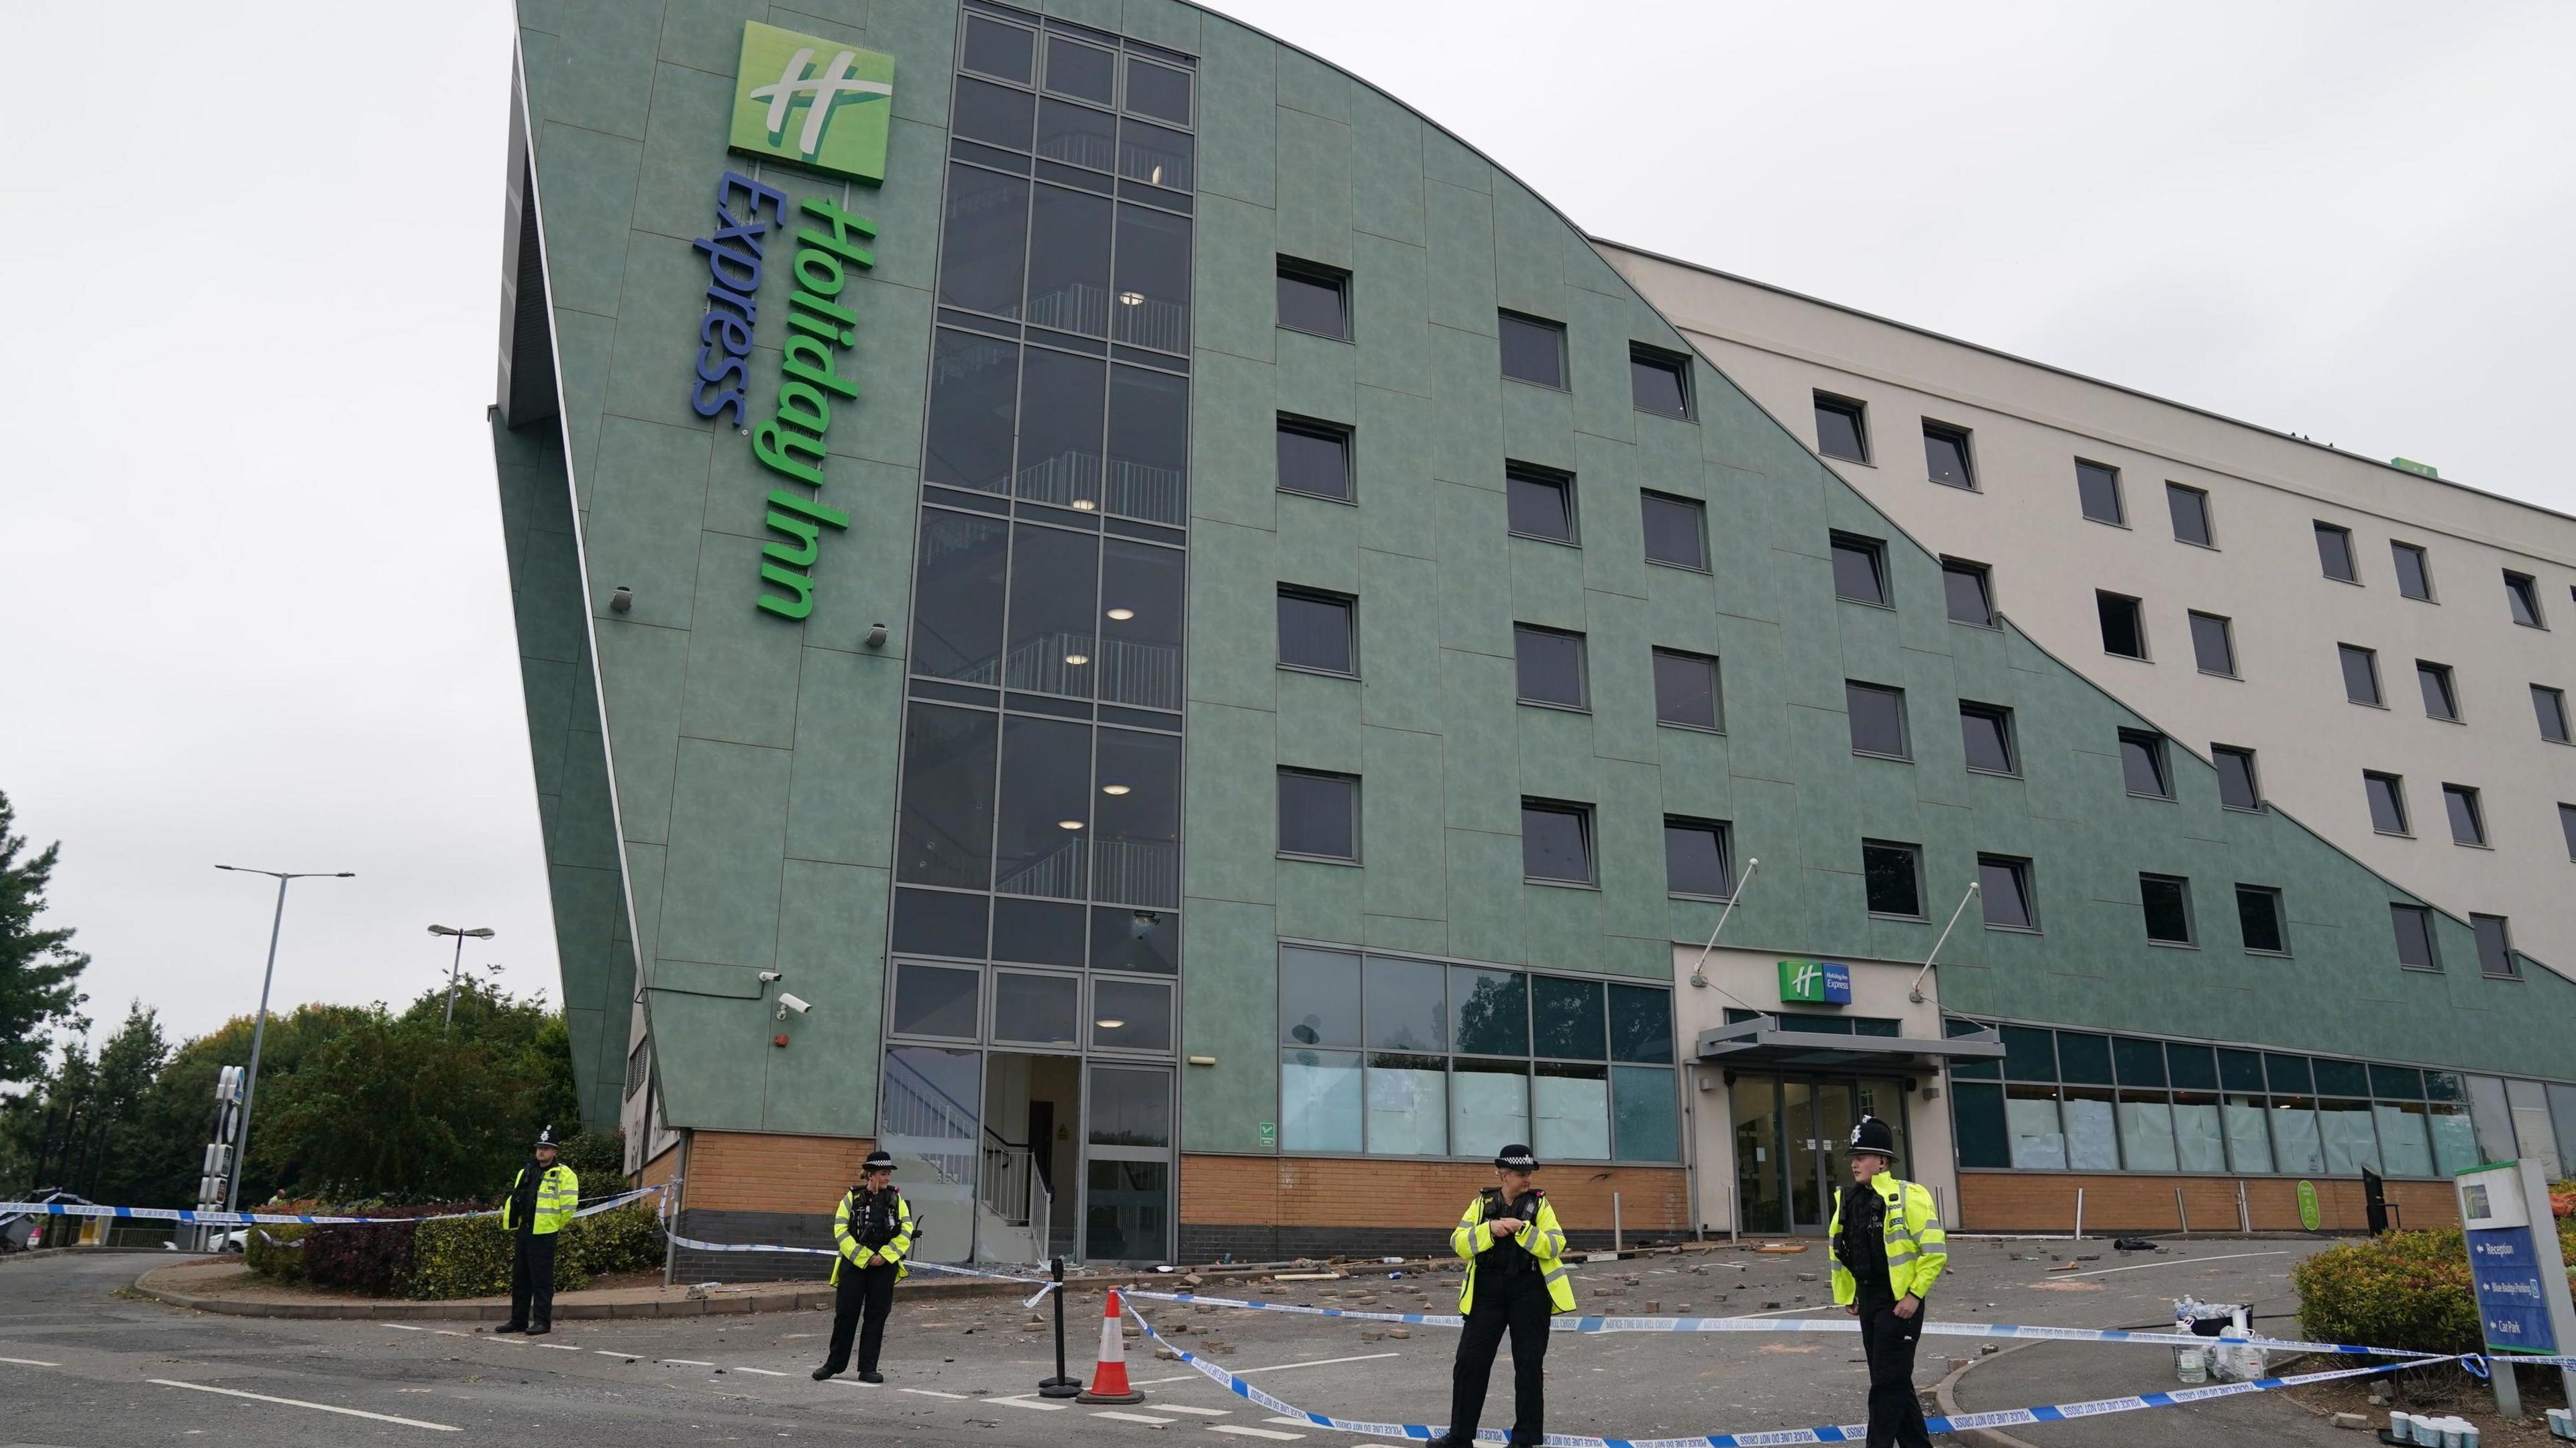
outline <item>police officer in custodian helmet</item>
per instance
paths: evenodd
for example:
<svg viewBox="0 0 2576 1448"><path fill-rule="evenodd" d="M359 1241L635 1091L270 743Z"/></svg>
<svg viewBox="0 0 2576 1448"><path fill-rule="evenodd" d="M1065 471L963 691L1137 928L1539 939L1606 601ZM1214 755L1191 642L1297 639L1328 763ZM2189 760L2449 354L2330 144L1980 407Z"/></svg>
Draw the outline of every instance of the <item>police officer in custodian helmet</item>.
<svg viewBox="0 0 2576 1448"><path fill-rule="evenodd" d="M1553 1314L1574 1312L1574 1296L1561 1260L1566 1240L1553 1208L1533 1182L1539 1164L1528 1145L1510 1144L1494 1159L1498 1183L1473 1198L1450 1238L1452 1249L1468 1263L1458 1308L1465 1321L1453 1370L1453 1402L1448 1428L1433 1448L1464 1448L1475 1439L1494 1358L1507 1332L1514 1361L1515 1422L1509 1439L1514 1448L1534 1448L1544 1439L1544 1362Z"/></svg>
<svg viewBox="0 0 2576 1448"><path fill-rule="evenodd" d="M855 1329L858 1339L858 1369L861 1382L880 1384L879 1357L896 1283L909 1272L904 1263L917 1233L909 1206L892 1184L893 1157L880 1150L871 1152L863 1163L860 1184L851 1188L840 1201L832 1230L836 1256L831 1278L836 1290L833 1324L825 1363L811 1373L817 1381L836 1375L848 1366Z"/></svg>
<svg viewBox="0 0 2576 1448"><path fill-rule="evenodd" d="M1896 1151L1892 1129L1880 1119L1865 1115L1853 1130L1850 1145L1851 1182L1838 1199L1828 1238L1835 1301L1859 1319L1869 1376L1867 1445L1871 1448L1929 1448L1929 1438L1912 1376L1927 1298L1947 1266L1946 1238L1927 1187L1894 1177L1890 1170Z"/></svg>

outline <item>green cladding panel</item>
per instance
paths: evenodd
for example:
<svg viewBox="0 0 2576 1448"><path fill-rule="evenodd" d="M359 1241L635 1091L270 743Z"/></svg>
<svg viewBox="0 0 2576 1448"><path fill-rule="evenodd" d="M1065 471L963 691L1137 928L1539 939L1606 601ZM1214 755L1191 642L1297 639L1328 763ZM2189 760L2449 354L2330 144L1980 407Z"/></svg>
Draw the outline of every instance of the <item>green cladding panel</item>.
<svg viewBox="0 0 2576 1448"><path fill-rule="evenodd" d="M1564 971L1670 980L1673 942L1705 939L1721 907L1665 895L1661 827L1667 814L1725 820L1762 872L1728 927L1731 944L1793 958L1921 959L1983 851L2034 860L2039 934L1962 927L1943 950L1943 1002L1962 1012L2523 1073L2562 1073L2571 984L2539 968L2517 983L2482 979L2466 925L2438 919L2443 974L2399 969L2387 911L2407 896L2281 814L2222 811L2212 770L2176 745L2174 801L2131 799L2122 787L2115 733L2146 723L2019 633L1949 624L1938 564L1704 361L1692 361L1688 420L1632 406L1630 346L1691 350L1557 211L1468 146L1365 82L1216 14L1169 0L1057 0L1047 11L1197 56L1182 1050L1218 1063L1184 1070L1183 1146L1240 1151L1275 1113L1277 941L1297 937ZM552 523L514 526L531 713L571 1004L597 1016L596 1060L622 1053L627 980L610 969L627 907L672 1124L857 1134L873 1130L896 748L956 9L938 0L774 7L522 5L521 42L563 425L544 466L502 438L505 497L555 467ZM874 220L873 267L848 269L850 397L829 435L825 496L850 518L812 565L814 612L798 623L754 611L768 477L733 424L689 407L718 178L727 169ZM881 185L726 152L738 98L774 77L736 75L744 18L893 59L898 93L859 105L887 127ZM1362 777L1362 844L1355 866L1277 856L1275 770L1286 766ZM1287 583L1358 598L1359 678L1277 671L1274 592ZM1525 884L1518 831L1527 795L1592 805L1598 888ZM1352 502L1278 492L1272 435L1282 412L1351 429ZM1588 711L1515 703L1515 622L1585 635ZM1349 341L1276 327L1274 274L1282 256L1350 274ZM1656 728L1652 649L1721 660L1723 732ZM1919 843L1932 919L1873 919L1862 903L1861 839ZM1509 536L1507 463L1573 476L1577 544ZM1845 681L1902 688L1915 747L1911 763L1853 756ZM1648 563L1641 545L1643 492L1703 506L1707 569ZM1954 724L1962 697L2014 709L2022 777L1970 774ZM1837 529L1883 540L1893 610L1837 601L1827 539ZM2201 949L2154 948L2141 927L2140 872L2194 881ZM1501 376L1501 313L1563 327L1565 388ZM2246 955L2228 904L2239 880L2282 891L2293 952ZM750 357L757 424L778 384L787 326L764 309ZM817 1010L781 1028L755 1000L758 970L780 969Z"/></svg>

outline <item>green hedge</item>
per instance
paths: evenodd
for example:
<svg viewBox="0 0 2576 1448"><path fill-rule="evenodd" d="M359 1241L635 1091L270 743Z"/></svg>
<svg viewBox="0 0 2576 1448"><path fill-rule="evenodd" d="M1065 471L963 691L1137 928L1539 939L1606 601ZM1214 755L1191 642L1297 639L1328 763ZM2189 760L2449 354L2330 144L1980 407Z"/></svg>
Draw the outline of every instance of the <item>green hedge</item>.
<svg viewBox="0 0 2576 1448"><path fill-rule="evenodd" d="M246 1265L254 1272L281 1282L299 1283L305 1280L304 1259L301 1241L311 1229L306 1225L251 1225L247 1230L244 1251Z"/></svg>
<svg viewBox="0 0 2576 1448"><path fill-rule="evenodd" d="M396 1290L416 1299L443 1299L507 1294L514 1250L510 1235L493 1215L423 1223L414 1231L410 1266ZM558 1292L579 1289L598 1276L656 1268L664 1261L664 1243L652 1202L646 1200L570 1222L562 1231L556 1250L555 1285Z"/></svg>
<svg viewBox="0 0 2576 1448"><path fill-rule="evenodd" d="M2306 1338L2445 1354L2479 1352L2483 1346L2463 1232L2452 1230L2389 1233L2366 1242L2340 1245L2305 1259L2292 1271L2301 1298L2300 1322ZM2558 1222L2562 1252L2576 1263L2576 1219ZM2576 1295L2576 1274L2571 1274L2571 1295Z"/></svg>

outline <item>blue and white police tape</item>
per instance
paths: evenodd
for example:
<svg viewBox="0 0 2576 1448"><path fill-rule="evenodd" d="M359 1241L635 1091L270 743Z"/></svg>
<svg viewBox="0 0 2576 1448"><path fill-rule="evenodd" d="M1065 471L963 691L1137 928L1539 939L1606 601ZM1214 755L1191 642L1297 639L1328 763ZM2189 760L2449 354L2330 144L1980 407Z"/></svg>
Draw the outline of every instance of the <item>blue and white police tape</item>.
<svg viewBox="0 0 2576 1448"><path fill-rule="evenodd" d="M907 1259L906 1265L916 1270L1039 1286L1037 1291L1024 1301L1024 1306L1034 1306L1061 1285L1053 1281L1021 1274L995 1272L917 1259ZM763 1253L838 1257L834 1249L784 1245L717 1243L683 1236L666 1225L664 1229L670 1241L679 1247L700 1251L727 1253Z"/></svg>
<svg viewBox="0 0 2576 1448"><path fill-rule="evenodd" d="M235 1226L258 1225L354 1225L445 1220L498 1214L499 1208L419 1217L378 1217L244 1212L219 1212L58 1202L0 1202L0 1215L23 1213L40 1215L161 1221L189 1224ZM603 1211L664 1190L663 1183L620 1194L577 1212L577 1217Z"/></svg>
<svg viewBox="0 0 2576 1448"><path fill-rule="evenodd" d="M1931 1434L2052 1422L2174 1406L2326 1381L2380 1374L2460 1359L2435 1357L2399 1363L2296 1375L2097 1400L1928 1418L1925 1426ZM1426 1440L1443 1435L1444 1425L1350 1420L1307 1411L1259 1389L1227 1369L1168 1342L1130 1303L1127 1309L1145 1333L1224 1389L1277 1413L1321 1427L1370 1436ZM1864 1442L1866 1425L1822 1425L1809 1428L1709 1434L1668 1439L1623 1439L1550 1433L1542 1441L1546 1448L1766 1448L1770 1445ZM1509 1442L1507 1430L1483 1429L1477 1441Z"/></svg>
<svg viewBox="0 0 2576 1448"><path fill-rule="evenodd" d="M370 1218L348 1219L315 1218L310 1220L327 1224L385 1224L399 1222L427 1222L496 1215L497 1209L479 1212L440 1214L415 1218ZM572 1215L576 1220L627 1206L642 1197L663 1190L659 1185L631 1191L578 1208ZM282 1247L302 1247L304 1239L279 1239L260 1227L260 1236L270 1244Z"/></svg>
<svg viewBox="0 0 2576 1448"><path fill-rule="evenodd" d="M1924 1323L1922 1333L1929 1336L2105 1342L2204 1348L2216 1345L2249 1345L2267 1350L2430 1359L2437 1354L2366 1346L2246 1336L2205 1337L2192 1334L2006 1324L1935 1322ZM1850 1317L1813 1319L1744 1317L1622 1317L1569 1315L1552 1318L1551 1331L1580 1334L1647 1332L1690 1333L1858 1333L1860 1324ZM1460 1327L1465 1319L1455 1314L1381 1313L1134 1289L1123 1296L1211 1306L1440 1327Z"/></svg>

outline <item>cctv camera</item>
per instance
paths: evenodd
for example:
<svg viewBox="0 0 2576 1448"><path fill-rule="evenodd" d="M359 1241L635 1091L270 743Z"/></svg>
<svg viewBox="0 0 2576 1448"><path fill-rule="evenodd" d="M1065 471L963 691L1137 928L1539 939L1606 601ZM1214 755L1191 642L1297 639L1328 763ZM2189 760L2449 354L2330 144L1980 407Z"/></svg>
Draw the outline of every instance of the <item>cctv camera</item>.
<svg viewBox="0 0 2576 1448"><path fill-rule="evenodd" d="M757 980L763 984L773 983L783 979L783 973L772 970L762 970L757 973Z"/></svg>
<svg viewBox="0 0 2576 1448"><path fill-rule="evenodd" d="M812 1008L810 1003L791 993L782 992L777 1016L778 1020L784 1021L791 1010L799 1015L809 1012Z"/></svg>

